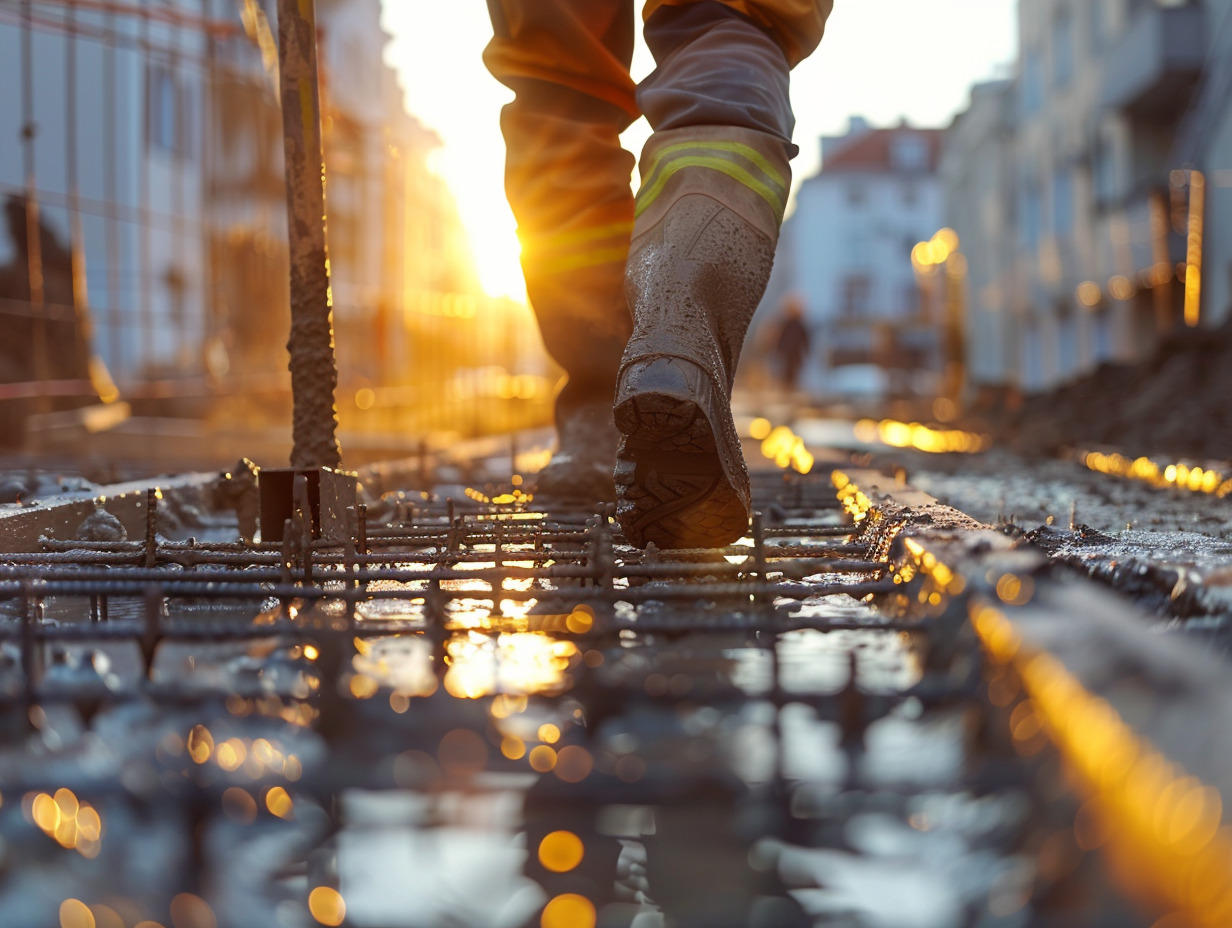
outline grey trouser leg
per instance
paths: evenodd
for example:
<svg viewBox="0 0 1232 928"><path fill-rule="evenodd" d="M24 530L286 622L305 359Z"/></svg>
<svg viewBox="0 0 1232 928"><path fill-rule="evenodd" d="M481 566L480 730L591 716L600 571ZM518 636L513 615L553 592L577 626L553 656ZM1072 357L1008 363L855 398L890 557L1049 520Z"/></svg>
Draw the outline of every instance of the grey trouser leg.
<svg viewBox="0 0 1232 928"><path fill-rule="evenodd" d="M794 125L789 95L789 64L780 46L770 34L740 14L717 2L699 2L682 7L660 7L645 24L645 38L658 66L638 87L636 99L655 132L701 125L738 127L764 132L781 140L791 158L799 150L790 142Z"/></svg>

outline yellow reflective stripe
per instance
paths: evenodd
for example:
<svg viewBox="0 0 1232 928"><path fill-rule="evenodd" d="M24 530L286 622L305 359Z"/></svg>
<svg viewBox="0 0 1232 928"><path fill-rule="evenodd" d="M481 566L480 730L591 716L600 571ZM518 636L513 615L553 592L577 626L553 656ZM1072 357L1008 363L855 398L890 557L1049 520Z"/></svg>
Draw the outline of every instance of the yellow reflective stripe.
<svg viewBox="0 0 1232 928"><path fill-rule="evenodd" d="M540 237L527 237L522 240L524 247L537 251L550 251L583 244L603 238L619 235L627 236L631 234L633 226L632 220L619 222L575 231L557 233Z"/></svg>
<svg viewBox="0 0 1232 928"><path fill-rule="evenodd" d="M687 167L701 167L716 170L733 178L763 198L773 209L777 220L781 221L785 208L785 203L781 195L740 166L723 158L699 156L688 156L675 159L663 169L651 186L639 192L634 216L640 216L656 199L669 179L677 172Z"/></svg>
<svg viewBox="0 0 1232 928"><path fill-rule="evenodd" d="M705 150L729 152L742 156L751 162L766 175L767 179L776 186L784 195L788 191L788 181L763 155L751 147L742 143L732 142L701 142L693 141L678 143L661 149L656 155L646 176L651 178L662 162L668 155L685 150Z"/></svg>
<svg viewBox="0 0 1232 928"><path fill-rule="evenodd" d="M532 261L530 270L536 273L556 273L587 268L610 263L624 263L628 254L628 244L620 246L594 250L543 261Z"/></svg>

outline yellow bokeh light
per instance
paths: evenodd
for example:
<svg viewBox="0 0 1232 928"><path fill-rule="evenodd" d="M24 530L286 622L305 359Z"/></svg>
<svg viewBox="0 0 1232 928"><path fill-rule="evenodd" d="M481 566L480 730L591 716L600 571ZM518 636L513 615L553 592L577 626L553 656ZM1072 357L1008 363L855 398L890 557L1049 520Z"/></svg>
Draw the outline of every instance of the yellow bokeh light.
<svg viewBox="0 0 1232 928"><path fill-rule="evenodd" d="M379 689L379 682L373 677L366 674L355 674L350 678L349 685L350 694L355 698L360 699L368 699L375 695Z"/></svg>
<svg viewBox="0 0 1232 928"><path fill-rule="evenodd" d="M1158 487L1173 486L1193 492L1201 492L1223 498L1232 493L1232 479L1219 470L1197 466L1191 467L1183 463L1173 463L1163 466L1145 457L1132 459L1116 453L1108 454L1092 451L1079 455L1079 460L1092 470L1107 474L1143 481Z"/></svg>
<svg viewBox="0 0 1232 928"><path fill-rule="evenodd" d="M171 900L170 907L171 924L175 926L192 926L192 928L217 928L217 919L210 905L201 897L191 893L179 893Z"/></svg>
<svg viewBox="0 0 1232 928"><path fill-rule="evenodd" d="M318 923L328 926L340 926L345 919L346 909L345 901L338 891L330 887L318 886L310 892L308 902L310 913Z"/></svg>
<svg viewBox="0 0 1232 928"><path fill-rule="evenodd" d="M242 766L247 755L247 751L243 742L238 738L231 738L218 745L215 752L215 760L221 768L229 772L235 771Z"/></svg>
<svg viewBox="0 0 1232 928"><path fill-rule="evenodd" d="M552 899L545 908L541 917L541 928L594 928L596 921L596 909L591 901L582 896L574 894L563 894Z"/></svg>
<svg viewBox="0 0 1232 928"><path fill-rule="evenodd" d="M96 921L94 915L86 904L76 899L71 898L63 901L59 908L59 918L61 928L96 928Z"/></svg>
<svg viewBox="0 0 1232 928"><path fill-rule="evenodd" d="M585 634L592 629L594 622L594 613L592 608L583 604L576 607L566 618L565 622L567 630L574 634Z"/></svg>
<svg viewBox="0 0 1232 928"><path fill-rule="evenodd" d="M36 825L45 832L54 833L61 821L61 810L51 795L40 793L35 797L32 809L33 818Z"/></svg>
<svg viewBox="0 0 1232 928"><path fill-rule="evenodd" d="M63 818L75 819L80 807L79 803L75 795L71 791L66 788L58 789L53 797Z"/></svg>
<svg viewBox="0 0 1232 928"><path fill-rule="evenodd" d="M946 227L941 229L934 235L933 240L934 244L940 246L946 256L959 250L960 244L959 237L953 228Z"/></svg>
<svg viewBox="0 0 1232 928"><path fill-rule="evenodd" d="M562 830L553 832L544 837L539 846L538 853L539 860L546 870L558 873L570 871L580 864L584 855L584 844L578 836L571 832Z"/></svg>
<svg viewBox="0 0 1232 928"><path fill-rule="evenodd" d="M749 428L749 434L752 439L760 441L765 439L770 433L772 429L771 423L767 418L759 417L751 421Z"/></svg>
<svg viewBox="0 0 1232 928"><path fill-rule="evenodd" d="M1029 601L1033 594L1033 584L1030 578L1020 577L1014 574L1008 573L1001 576L996 583L996 593L1003 602L1014 605L1021 605Z"/></svg>
<svg viewBox="0 0 1232 928"><path fill-rule="evenodd" d="M100 840L102 832L102 825L101 818L96 810L89 806L84 806L77 812L76 822L79 835L81 839L92 842Z"/></svg>
<svg viewBox="0 0 1232 928"><path fill-rule="evenodd" d="M541 726L538 730L538 740L550 744L554 743L559 740L561 734L558 726L548 723Z"/></svg>
<svg viewBox="0 0 1232 928"><path fill-rule="evenodd" d="M1082 283L1076 288L1075 295L1078 302L1082 305L1089 308L1097 306L1102 298L1102 292L1098 284L1089 280Z"/></svg>
<svg viewBox="0 0 1232 928"><path fill-rule="evenodd" d="M284 788L280 786L275 786L268 791L265 798L266 807L272 814L280 818L287 819L292 818L293 808L293 800Z"/></svg>
<svg viewBox="0 0 1232 928"><path fill-rule="evenodd" d="M93 859L101 851L102 821L100 815L90 804L80 801L71 790L60 788L54 796L45 793L29 794L23 802L28 802L27 813L29 819L64 848L76 849L82 856Z"/></svg>
<svg viewBox="0 0 1232 928"><path fill-rule="evenodd" d="M556 751L547 745L539 745L532 749L529 755L529 764L536 772L545 773L551 771L556 762Z"/></svg>
<svg viewBox="0 0 1232 928"><path fill-rule="evenodd" d="M1135 292L1135 287L1128 277L1122 275L1118 275L1113 277L1109 280L1108 287L1110 293L1114 299L1122 301L1127 300L1133 297Z"/></svg>
<svg viewBox="0 0 1232 928"><path fill-rule="evenodd" d="M195 763L204 764L210 757L214 749L214 741L210 732L202 725L195 725L191 730L187 739L186 746L190 756Z"/></svg>

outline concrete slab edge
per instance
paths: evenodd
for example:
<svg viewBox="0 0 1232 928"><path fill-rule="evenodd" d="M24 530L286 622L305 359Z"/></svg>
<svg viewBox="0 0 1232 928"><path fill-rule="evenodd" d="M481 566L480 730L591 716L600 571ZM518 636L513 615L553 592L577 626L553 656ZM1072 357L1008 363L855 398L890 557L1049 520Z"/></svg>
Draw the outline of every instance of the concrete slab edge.
<svg viewBox="0 0 1232 928"><path fill-rule="evenodd" d="M73 540L77 529L88 516L101 508L117 518L131 541L144 538L147 527L147 501L149 490L156 490L157 499L173 506L184 503L200 506L208 501L207 497L218 478L218 473L195 473L135 481L93 488L89 493L74 493L43 497L28 503L0 507L0 554L39 551L41 537L63 540Z"/></svg>
<svg viewBox="0 0 1232 928"><path fill-rule="evenodd" d="M1225 662L1182 639L1152 631L1150 617L1113 591L1055 569L1042 552L1024 546L893 478L868 470L836 469L831 476L843 506L860 523L878 558L892 564L905 593L888 595L886 605L901 613L925 616L962 610L989 660L991 701L1015 707L1009 717L1016 748L1044 735L1058 748L1073 782L1099 824L1098 840L1115 876L1131 894L1177 916L1177 924L1221 928L1232 925L1232 830L1227 815L1232 797L1232 677Z"/></svg>

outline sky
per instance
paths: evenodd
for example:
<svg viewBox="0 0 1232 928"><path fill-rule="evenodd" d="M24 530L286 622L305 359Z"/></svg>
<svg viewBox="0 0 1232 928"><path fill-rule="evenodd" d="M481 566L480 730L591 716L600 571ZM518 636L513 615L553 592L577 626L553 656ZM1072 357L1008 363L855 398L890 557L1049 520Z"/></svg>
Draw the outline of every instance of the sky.
<svg viewBox="0 0 1232 928"><path fill-rule="evenodd" d="M820 48L792 73L792 99L797 122L794 139L802 151L792 164L796 183L819 170L819 136L844 133L851 115L862 115L875 126L894 125L902 119L921 127L943 127L968 104L970 84L994 77L1013 62L1016 45L1016 0L837 0ZM499 129L499 110L513 95L487 73L480 56L492 32L483 0L383 0L383 25L393 36L385 60L399 72L408 110L440 135L443 147L434 155L433 168L451 187L475 252L481 283L489 294L524 298L514 221L503 195L503 143ZM650 133L644 120L639 120L621 138L625 146L636 153ZM640 39L631 70L635 79L646 76L654 65Z"/></svg>

